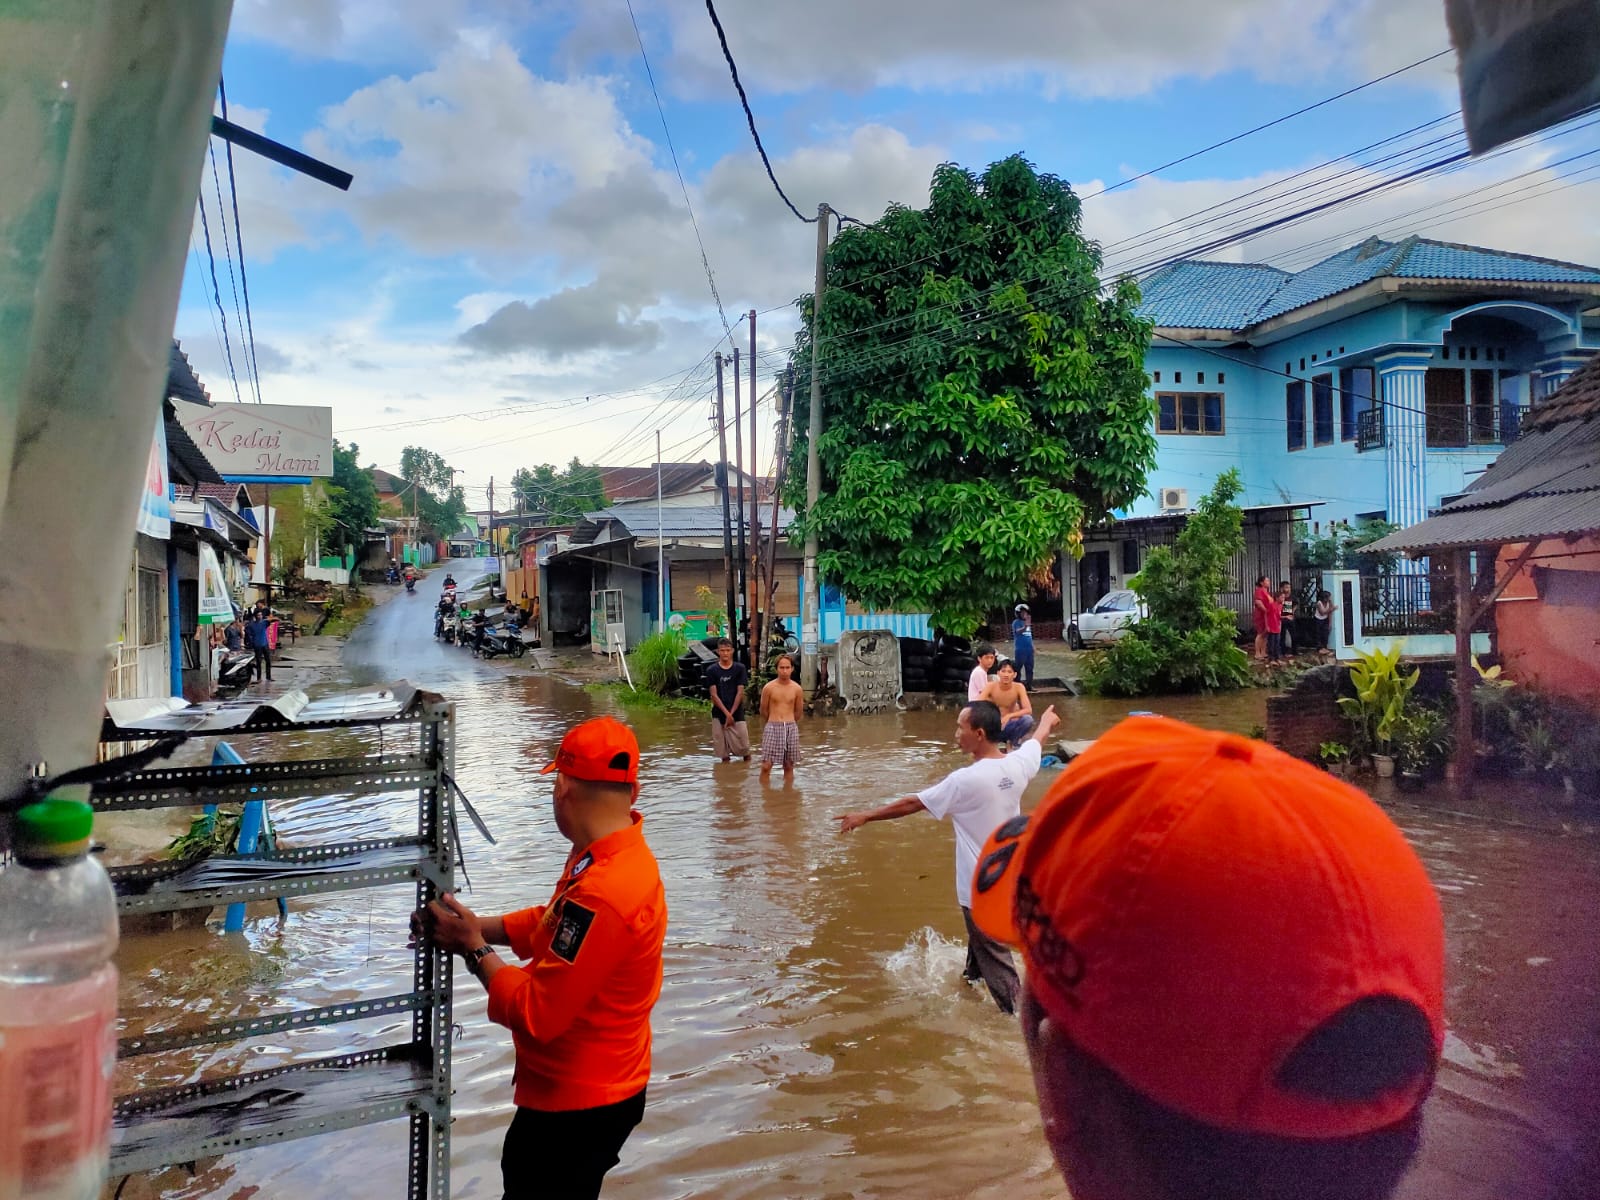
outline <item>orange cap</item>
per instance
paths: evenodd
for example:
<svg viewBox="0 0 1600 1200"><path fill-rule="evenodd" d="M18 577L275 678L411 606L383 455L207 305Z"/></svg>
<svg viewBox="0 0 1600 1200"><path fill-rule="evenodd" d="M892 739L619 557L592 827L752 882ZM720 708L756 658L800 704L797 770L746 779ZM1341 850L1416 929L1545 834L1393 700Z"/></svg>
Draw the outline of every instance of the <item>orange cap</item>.
<svg viewBox="0 0 1600 1200"><path fill-rule="evenodd" d="M608 715L583 722L568 731L561 743L556 756L540 773L545 774L558 771L578 779L595 782L636 783L638 778L639 749L637 739L629 727Z"/></svg>
<svg viewBox="0 0 1600 1200"><path fill-rule="evenodd" d="M1201 730L1161 716L1126 718L1069 766L1031 815L1010 820L989 837L975 872L971 916L986 934L1023 949L1029 989L1072 1040L1142 1094L1207 1125L1286 1137L1329 1138L1372 1132L1405 1118L1427 1093L1432 1073L1371 1100L1355 1103L1315 1098L1277 1086L1278 1069L1305 1037L1354 1001L1383 995L1412 1003L1427 1017L1436 1061L1443 1044L1443 925L1439 902L1421 864L1396 826L1366 794L1257 740Z"/></svg>

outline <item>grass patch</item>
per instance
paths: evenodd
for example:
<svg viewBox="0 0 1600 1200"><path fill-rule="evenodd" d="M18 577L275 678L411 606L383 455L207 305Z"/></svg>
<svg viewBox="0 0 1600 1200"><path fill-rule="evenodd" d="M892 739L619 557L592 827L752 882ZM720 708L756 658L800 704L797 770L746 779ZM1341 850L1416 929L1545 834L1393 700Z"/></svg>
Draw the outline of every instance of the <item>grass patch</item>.
<svg viewBox="0 0 1600 1200"><path fill-rule="evenodd" d="M708 715L710 711L709 702L703 699L678 696L664 696L642 689L632 690L625 681L589 682L583 686L590 694L610 696L625 708L643 710Z"/></svg>
<svg viewBox="0 0 1600 1200"><path fill-rule="evenodd" d="M373 602L362 592L351 589L345 589L343 599L322 629L320 636L347 636L364 618L367 613L373 606Z"/></svg>

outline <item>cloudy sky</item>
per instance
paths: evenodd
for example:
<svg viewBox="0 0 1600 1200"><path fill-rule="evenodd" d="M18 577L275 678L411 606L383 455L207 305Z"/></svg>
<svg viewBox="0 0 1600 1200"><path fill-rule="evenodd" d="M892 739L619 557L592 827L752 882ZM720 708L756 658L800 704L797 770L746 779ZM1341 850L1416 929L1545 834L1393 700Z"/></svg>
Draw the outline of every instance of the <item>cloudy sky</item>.
<svg viewBox="0 0 1600 1200"><path fill-rule="evenodd" d="M624 0L237 0L224 69L232 118L355 174L344 194L241 153L234 156L262 399L333 406L336 437L360 444L363 461L393 468L406 444L432 447L460 469L474 505L518 467L581 457L611 465L652 462L659 428L669 460L710 455L710 356L723 332L684 196L686 191L728 321L743 346L742 313L758 309L759 389L768 389L794 331L790 301L810 287L815 235L784 208L764 176L704 7L698 0L632 0L684 181L681 187ZM1143 172L1447 48L1440 0L1001 0L816 0L810 5L720 0L718 8L780 181L803 212L822 201L867 220L892 201L922 205L933 166L949 159L976 168L1018 150L1086 195L1085 220L1113 266L1127 267L1215 236L1221 203L1255 191L1265 215L1287 195L1382 180L1449 146L1427 140L1460 134L1450 56L1150 176ZM1597 145L1593 128L1562 132L1215 254L1298 267L1368 236L1424 235L1600 264L1595 157L1567 161ZM234 398L202 229L197 221L176 331L215 399ZM229 200L225 159L205 169L206 211L235 368L248 389L216 188ZM1438 119L1439 123L1361 155L1356 151Z"/></svg>

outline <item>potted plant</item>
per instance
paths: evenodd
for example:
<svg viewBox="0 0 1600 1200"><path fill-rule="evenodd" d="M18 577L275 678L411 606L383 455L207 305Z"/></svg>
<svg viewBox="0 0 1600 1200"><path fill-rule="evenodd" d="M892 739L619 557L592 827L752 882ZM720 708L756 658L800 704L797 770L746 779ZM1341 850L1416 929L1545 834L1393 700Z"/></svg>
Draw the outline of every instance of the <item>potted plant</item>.
<svg viewBox="0 0 1600 1200"><path fill-rule="evenodd" d="M1340 741L1327 741L1320 744L1318 754L1325 769L1339 778L1347 778L1350 773L1352 752L1350 748Z"/></svg>
<svg viewBox="0 0 1600 1200"><path fill-rule="evenodd" d="M1351 722L1358 745L1371 748L1374 767L1380 777L1392 777L1395 765L1391 746L1396 724L1404 714L1407 700L1420 675L1416 667L1405 673L1400 670L1400 649L1398 645L1368 653L1358 652L1356 664L1350 669L1350 681L1356 695L1338 698L1340 709Z"/></svg>
<svg viewBox="0 0 1600 1200"><path fill-rule="evenodd" d="M1420 704L1409 708L1394 723L1392 742L1399 774L1398 783L1402 790L1420 790L1426 778L1440 775L1453 750L1453 737L1448 715L1440 709Z"/></svg>

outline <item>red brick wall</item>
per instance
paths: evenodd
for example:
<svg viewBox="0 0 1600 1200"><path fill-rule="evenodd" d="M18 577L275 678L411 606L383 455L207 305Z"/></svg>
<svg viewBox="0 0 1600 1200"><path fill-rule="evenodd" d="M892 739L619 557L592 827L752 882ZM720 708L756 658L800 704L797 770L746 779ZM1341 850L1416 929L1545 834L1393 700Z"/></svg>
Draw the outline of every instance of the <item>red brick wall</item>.
<svg viewBox="0 0 1600 1200"><path fill-rule="evenodd" d="M1322 742L1337 741L1349 745L1351 728L1339 711L1335 698L1344 668L1330 664L1309 671L1302 675L1284 692L1269 697L1267 703L1266 741L1287 753L1314 763L1319 761L1318 752Z"/></svg>

